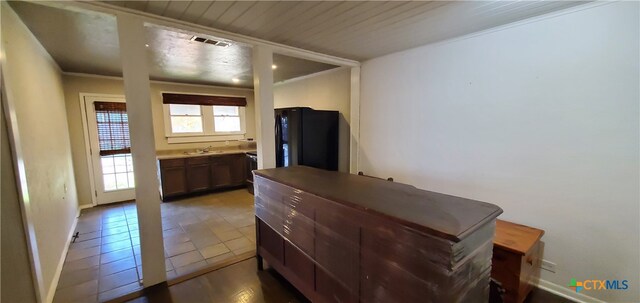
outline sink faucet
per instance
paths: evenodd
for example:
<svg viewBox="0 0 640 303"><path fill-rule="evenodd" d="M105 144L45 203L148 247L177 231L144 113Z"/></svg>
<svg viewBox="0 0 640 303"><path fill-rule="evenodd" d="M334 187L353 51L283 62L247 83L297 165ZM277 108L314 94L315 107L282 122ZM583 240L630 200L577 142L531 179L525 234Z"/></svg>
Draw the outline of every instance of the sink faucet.
<svg viewBox="0 0 640 303"><path fill-rule="evenodd" d="M203 149L204 152L209 152L211 150L212 146L211 145Z"/></svg>

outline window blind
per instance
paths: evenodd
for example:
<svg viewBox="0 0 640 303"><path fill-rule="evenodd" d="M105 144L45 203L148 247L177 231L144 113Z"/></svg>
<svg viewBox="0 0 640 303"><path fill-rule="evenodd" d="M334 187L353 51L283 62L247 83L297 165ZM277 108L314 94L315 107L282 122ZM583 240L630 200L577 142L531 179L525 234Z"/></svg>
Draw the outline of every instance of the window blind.
<svg viewBox="0 0 640 303"><path fill-rule="evenodd" d="M247 102L245 97L232 97L226 96L204 95L183 94L169 93L163 93L162 95L164 104L180 104L203 105L207 105L211 106L215 105L222 106L246 106Z"/></svg>
<svg viewBox="0 0 640 303"><path fill-rule="evenodd" d="M130 142L128 122L128 118L126 110L126 103L116 102L94 102L95 107L100 153L101 156L121 154L127 154L131 152L130 147Z"/></svg>

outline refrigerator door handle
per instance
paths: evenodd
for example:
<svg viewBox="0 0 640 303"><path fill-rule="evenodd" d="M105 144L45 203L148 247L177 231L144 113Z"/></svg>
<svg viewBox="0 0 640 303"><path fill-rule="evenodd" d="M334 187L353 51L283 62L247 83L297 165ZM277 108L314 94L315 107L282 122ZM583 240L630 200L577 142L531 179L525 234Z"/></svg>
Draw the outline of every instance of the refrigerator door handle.
<svg viewBox="0 0 640 303"><path fill-rule="evenodd" d="M281 132L282 134L282 124L281 126L282 119L280 114L277 114L275 118L275 131L276 159L276 167L280 167L283 165L282 162L282 137Z"/></svg>

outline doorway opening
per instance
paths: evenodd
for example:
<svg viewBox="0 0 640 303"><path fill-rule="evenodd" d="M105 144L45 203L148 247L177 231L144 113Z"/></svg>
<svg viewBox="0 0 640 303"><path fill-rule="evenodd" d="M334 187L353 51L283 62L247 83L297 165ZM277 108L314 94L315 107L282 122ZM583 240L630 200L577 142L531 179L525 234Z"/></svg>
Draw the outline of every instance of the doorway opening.
<svg viewBox="0 0 640 303"><path fill-rule="evenodd" d="M133 161L130 148L128 121L125 99L121 96L93 95L83 95L84 129L88 147L87 155L94 193L94 204L98 205L135 200L135 187L133 167Z"/></svg>

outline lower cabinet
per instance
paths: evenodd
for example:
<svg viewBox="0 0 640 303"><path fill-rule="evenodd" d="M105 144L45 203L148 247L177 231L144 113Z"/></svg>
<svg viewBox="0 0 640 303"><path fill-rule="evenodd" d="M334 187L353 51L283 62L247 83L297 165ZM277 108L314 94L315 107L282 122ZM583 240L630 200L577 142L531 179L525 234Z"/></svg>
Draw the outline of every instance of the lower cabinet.
<svg viewBox="0 0 640 303"><path fill-rule="evenodd" d="M207 192L213 190L245 185L245 177L246 166L244 154L231 154L233 155L210 156L170 159L159 160L160 180L161 184L162 198L164 200L171 198L194 193Z"/></svg>
<svg viewBox="0 0 640 303"><path fill-rule="evenodd" d="M200 157L196 158L187 158L186 161L187 164L186 169L187 184L188 186L189 192L195 192L206 191L211 189L210 172L209 173L210 167L209 162L207 157Z"/></svg>
<svg viewBox="0 0 640 303"><path fill-rule="evenodd" d="M184 163L184 159L171 159L160 161L160 166L162 185L162 193L163 197L170 196L176 196L185 194L189 192L187 185L186 176L186 169Z"/></svg>
<svg viewBox="0 0 640 303"><path fill-rule="evenodd" d="M245 173L246 171L245 166L246 164L244 156L232 155L228 155L228 156L212 157L210 162L211 180L212 180L211 185L214 188L219 188L243 185L246 178Z"/></svg>

